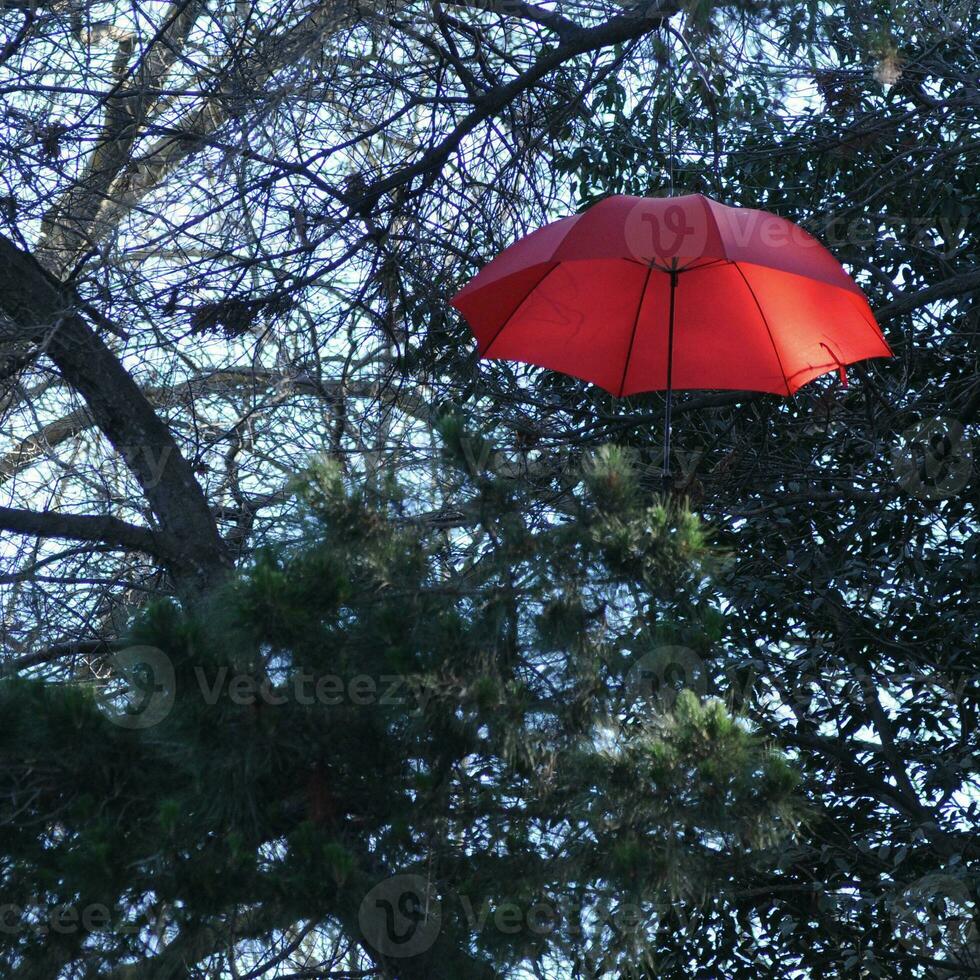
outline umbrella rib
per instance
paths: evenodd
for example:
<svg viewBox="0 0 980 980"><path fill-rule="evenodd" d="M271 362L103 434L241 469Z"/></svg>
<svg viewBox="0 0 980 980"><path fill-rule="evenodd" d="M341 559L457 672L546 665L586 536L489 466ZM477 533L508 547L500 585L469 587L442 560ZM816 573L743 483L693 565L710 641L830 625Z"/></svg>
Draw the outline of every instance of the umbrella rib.
<svg viewBox="0 0 980 980"><path fill-rule="evenodd" d="M544 281L561 263L554 263L530 289L514 309L506 318L489 343L482 353L481 357L488 357L490 349L497 340L504 329L513 319L530 297L533 292L541 286Z"/></svg>
<svg viewBox="0 0 980 980"><path fill-rule="evenodd" d="M877 339L883 342L886 348L889 352L889 356L894 356L891 346L885 338L881 327L874 318L873 311L870 320L865 311L860 305L857 308L859 314L865 323L870 328Z"/></svg>
<svg viewBox="0 0 980 980"><path fill-rule="evenodd" d="M786 388L787 397L792 397L788 382L788 378L772 333L766 317L759 301L747 278L737 262L733 260L732 264L738 272L753 299L762 319L764 325L766 329Z"/></svg>
<svg viewBox="0 0 980 980"><path fill-rule="evenodd" d="M642 289L640 294L629 345L625 359L623 372L619 389L619 393L617 397L623 397L625 382L627 376L639 320L649 281L654 265L648 265Z"/></svg>

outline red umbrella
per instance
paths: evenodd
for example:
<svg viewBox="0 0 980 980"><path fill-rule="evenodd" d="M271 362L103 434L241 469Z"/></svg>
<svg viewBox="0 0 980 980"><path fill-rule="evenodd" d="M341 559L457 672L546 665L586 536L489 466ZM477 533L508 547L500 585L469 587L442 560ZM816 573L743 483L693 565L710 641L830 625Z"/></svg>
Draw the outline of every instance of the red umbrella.
<svg viewBox="0 0 980 980"><path fill-rule="evenodd" d="M675 389L751 390L789 395L816 377L837 369L846 385L845 365L869 358L893 356L862 292L827 249L797 225L767 212L725 206L699 194L672 198L608 197L584 212L547 225L507 248L479 272L451 301L470 323L483 358L512 360L542 366L587 380L618 396L654 390L667 390L665 474L668 470L671 391Z"/></svg>

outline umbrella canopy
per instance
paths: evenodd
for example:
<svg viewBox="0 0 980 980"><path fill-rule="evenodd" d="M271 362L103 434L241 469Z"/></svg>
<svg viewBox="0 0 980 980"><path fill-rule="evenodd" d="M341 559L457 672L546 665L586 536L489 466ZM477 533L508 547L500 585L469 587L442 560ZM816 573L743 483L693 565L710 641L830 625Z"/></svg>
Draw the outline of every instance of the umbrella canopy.
<svg viewBox="0 0 980 980"><path fill-rule="evenodd" d="M797 225L765 211L727 207L700 194L670 198L608 197L580 214L551 223L509 247L489 263L451 301L470 323L484 358L513 360L545 367L587 380L618 396L654 390L691 389L748 390L790 395L813 378L838 369L846 384L845 366L866 358L893 356L862 292L827 249Z"/></svg>

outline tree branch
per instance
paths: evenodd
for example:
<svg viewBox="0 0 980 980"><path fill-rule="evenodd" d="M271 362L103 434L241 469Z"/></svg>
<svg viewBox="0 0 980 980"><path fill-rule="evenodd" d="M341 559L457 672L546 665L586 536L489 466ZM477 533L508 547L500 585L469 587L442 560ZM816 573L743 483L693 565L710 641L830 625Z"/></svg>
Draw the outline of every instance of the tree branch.
<svg viewBox="0 0 980 980"><path fill-rule="evenodd" d="M452 153L479 124L494 116L556 68L579 55L635 39L672 17L679 9L676 0L663 0L658 4L640 3L629 8L624 12L593 28L575 28L557 47L543 46L530 69L508 82L489 90L475 102L473 109L441 143L431 148L416 162L371 185L362 196L349 202L352 209L361 210L372 208L384 194L410 183L415 177L427 175L432 179Z"/></svg>
<svg viewBox="0 0 980 980"><path fill-rule="evenodd" d="M52 511L37 511L0 507L0 528L23 535L45 538L59 538L82 541L107 543L121 548L140 551L161 558L166 550L160 537L148 528L140 527L110 516L77 515Z"/></svg>
<svg viewBox="0 0 980 980"><path fill-rule="evenodd" d="M66 381L82 395L95 422L125 460L141 487L163 531L176 545L168 558L168 566L176 578L204 583L229 566L229 559L201 488L168 427L158 417L131 376L97 334L75 313L73 301L31 256L0 235L0 310L8 320L0 325L0 336L10 332L17 340L41 344Z"/></svg>
<svg viewBox="0 0 980 980"><path fill-rule="evenodd" d="M980 270L973 270L915 292L904 292L894 301L876 310L875 315L879 322L884 322L913 311L937 300L969 295L980 290Z"/></svg>

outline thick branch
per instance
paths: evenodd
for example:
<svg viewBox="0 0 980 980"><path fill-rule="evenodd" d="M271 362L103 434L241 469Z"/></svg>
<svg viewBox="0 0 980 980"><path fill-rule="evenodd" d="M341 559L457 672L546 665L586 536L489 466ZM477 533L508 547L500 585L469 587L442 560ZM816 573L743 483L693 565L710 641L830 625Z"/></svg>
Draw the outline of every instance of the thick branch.
<svg viewBox="0 0 980 980"><path fill-rule="evenodd" d="M99 195L98 221L90 220L84 228L85 240L90 244L98 243L131 210L185 160L207 144L208 137L233 117L235 109L227 99L216 96L206 100L185 118L179 136L166 136L159 140L144 154L135 158L129 153L125 166L119 167L115 178ZM369 7L367 3L353 5L345 0L324 0L292 27L275 36L267 38L243 67L243 74L248 76L256 87L266 84L276 73L322 45L325 38L345 26L355 22L359 11ZM82 241L80 236L75 243L77 249Z"/></svg>
<svg viewBox="0 0 980 980"><path fill-rule="evenodd" d="M938 300L968 295L980 290L980 270L973 270L915 292L904 292L894 301L876 310L875 314L879 322L884 322L915 310Z"/></svg>
<svg viewBox="0 0 980 980"><path fill-rule="evenodd" d="M533 22L552 30L561 38L569 36L579 29L578 25L558 13L533 4L527 3L522 0L443 0L446 6L458 7L499 13L505 16L515 17Z"/></svg>
<svg viewBox="0 0 980 980"><path fill-rule="evenodd" d="M105 119L101 139L90 156L84 172L67 193L46 215L37 254L41 264L60 277L93 237L99 238L100 216L108 189L129 161L132 147L156 100L150 93L155 92L177 58L180 49L201 8L200 0L183 0L147 47L134 69L130 71L129 64L134 42L130 35L119 42L115 68L119 82L105 101Z"/></svg>
<svg viewBox="0 0 980 980"><path fill-rule="evenodd" d="M8 321L0 327L0 334L11 332L20 340L44 344L44 349L68 383L82 395L95 422L125 460L140 485L162 529L180 551L167 563L177 578L204 582L229 565L227 555L204 495L167 426L157 416L131 376L95 332L74 311L72 301L29 255L0 235L0 310Z"/></svg>
<svg viewBox="0 0 980 980"><path fill-rule="evenodd" d="M55 538L104 543L161 557L165 550L159 536L149 529L133 525L114 517L77 515L52 511L34 511L0 507L0 528L20 534L44 538Z"/></svg>
<svg viewBox="0 0 980 980"><path fill-rule="evenodd" d="M638 38L670 18L679 9L676 0L665 0L658 4L641 3L595 27L566 32L563 41L556 47L545 46L527 71L508 82L489 90L477 100L473 109L441 143L431 148L415 163L374 184L358 199L350 202L353 209L370 208L385 194L424 175L432 179L466 137L483 122L491 118L561 65L583 54Z"/></svg>
<svg viewBox="0 0 980 980"><path fill-rule="evenodd" d="M429 150L418 161L370 187L354 207L371 207L381 196L423 174L434 175L464 139L483 121L490 119L554 69L580 55L642 36L678 11L677 0L667 0L661 4L639 3L595 28L582 28L532 5L502 3L499 12L536 21L557 32L561 42L556 47L544 46L532 66L517 78L484 93L477 104L443 142ZM97 226L88 228L89 243L98 241L187 158L208 143L208 138L231 118L231 106L217 97L204 103L184 121L179 137L165 136L123 170L106 192ZM294 63L323 43L325 37L351 23L358 13L347 2L323 2L295 26L272 38L249 60L248 73L256 86L267 83L281 68ZM374 5L362 2L358 7L361 16Z"/></svg>

